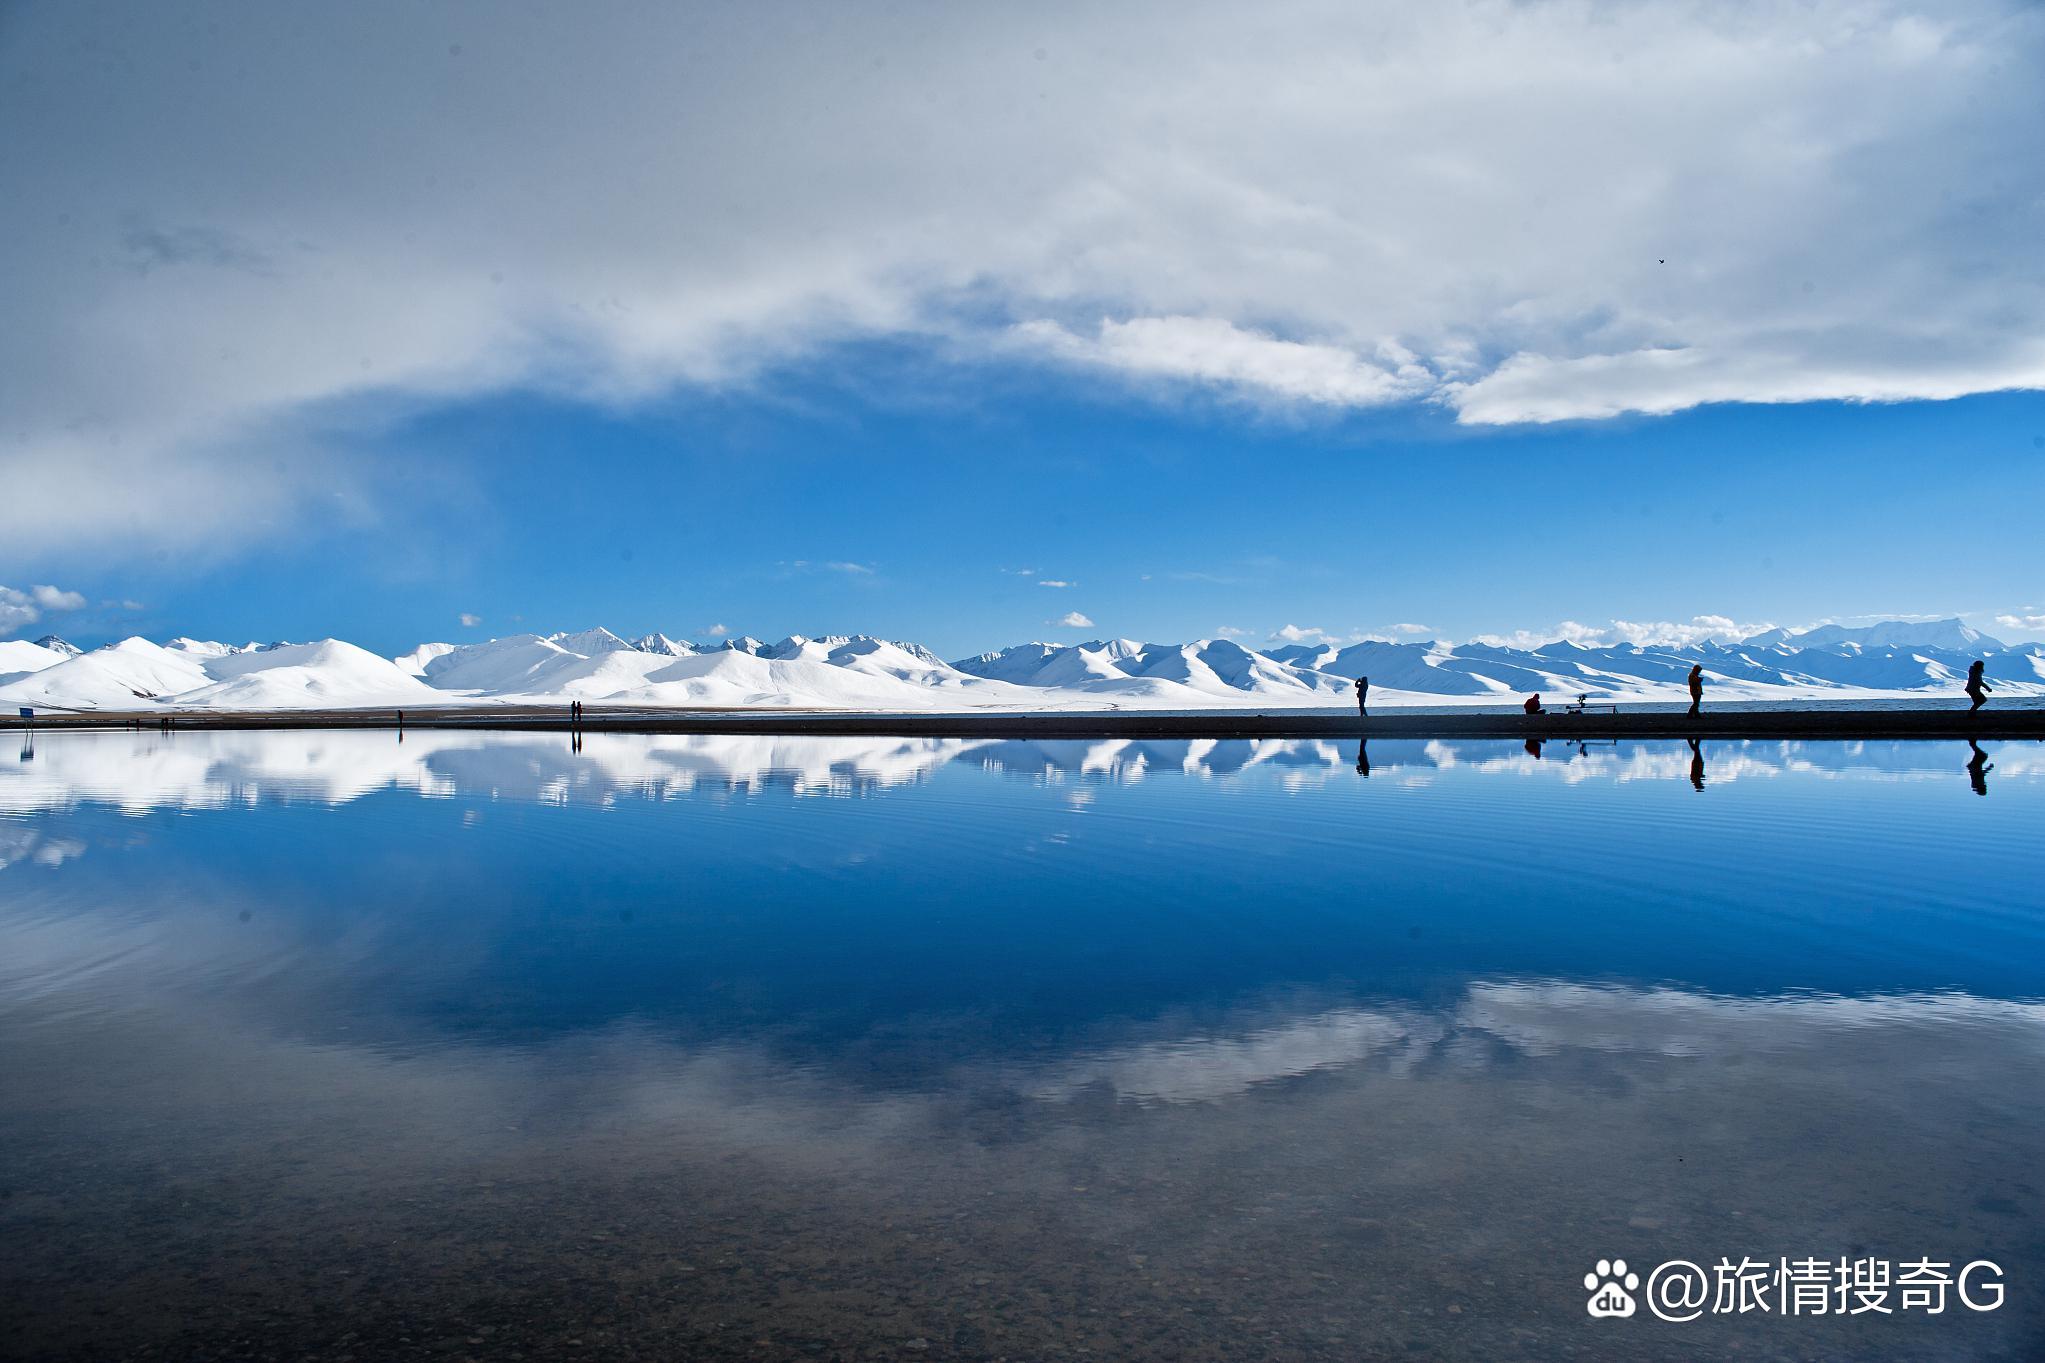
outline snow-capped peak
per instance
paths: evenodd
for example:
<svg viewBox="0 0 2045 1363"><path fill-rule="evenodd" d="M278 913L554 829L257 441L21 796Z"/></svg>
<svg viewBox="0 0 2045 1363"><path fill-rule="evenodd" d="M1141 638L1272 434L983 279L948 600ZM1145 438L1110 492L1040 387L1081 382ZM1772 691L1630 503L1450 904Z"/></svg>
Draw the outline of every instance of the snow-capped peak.
<svg viewBox="0 0 2045 1363"><path fill-rule="evenodd" d="M675 657L692 656L698 651L692 644L672 638L656 631L631 641L631 647L641 652Z"/></svg>
<svg viewBox="0 0 2045 1363"><path fill-rule="evenodd" d="M562 632L547 637L548 641L568 651L590 657L607 652L635 649L634 645L602 626L575 632Z"/></svg>

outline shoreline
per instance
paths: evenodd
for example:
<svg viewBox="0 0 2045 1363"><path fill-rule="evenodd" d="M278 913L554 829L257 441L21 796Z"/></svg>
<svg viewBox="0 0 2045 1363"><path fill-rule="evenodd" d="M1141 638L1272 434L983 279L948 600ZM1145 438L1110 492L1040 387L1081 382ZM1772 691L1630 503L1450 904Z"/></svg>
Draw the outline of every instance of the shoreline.
<svg viewBox="0 0 2045 1363"><path fill-rule="evenodd" d="M1977 711L1869 706L1778 710L1636 711L1613 714L1385 713L1364 719L1352 714L1266 712L1054 712L926 713L588 708L577 725L561 707L440 707L404 710L403 729L843 737L1008 737L1053 739L1320 738L1690 739L2045 739L2045 706L1998 708ZM396 710L337 710L38 713L31 722L12 714L0 718L0 727L17 731L142 730L284 730L399 729Z"/></svg>

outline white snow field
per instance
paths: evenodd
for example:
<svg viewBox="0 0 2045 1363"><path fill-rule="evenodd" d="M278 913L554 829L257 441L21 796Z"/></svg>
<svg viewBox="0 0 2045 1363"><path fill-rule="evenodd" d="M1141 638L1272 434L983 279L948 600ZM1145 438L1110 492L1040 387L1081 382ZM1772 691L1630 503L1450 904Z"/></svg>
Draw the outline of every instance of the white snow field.
<svg viewBox="0 0 2045 1363"><path fill-rule="evenodd" d="M1740 642L1679 647L1584 647L1560 641L1530 650L1433 642L1294 645L1257 652L1225 639L1160 645L1120 639L1073 644L1031 643L948 663L921 646L862 636L792 637L771 645L748 637L703 647L656 634L630 641L601 628L545 636L522 634L475 644L426 643L392 660L340 641L238 646L179 638L163 646L135 637L78 655L60 640L0 641L0 704L56 711L367 709L464 705L588 705L926 712L1349 707L1355 677L1369 675L1373 705L1507 704L1538 691L1554 702L1583 691L1605 692L1622 701L1681 701L1691 664L1702 664L1710 701L1874 700L1957 695L1970 661L1981 657L1997 698L2045 697L2045 645L2007 646L1954 620L1768 632Z"/></svg>

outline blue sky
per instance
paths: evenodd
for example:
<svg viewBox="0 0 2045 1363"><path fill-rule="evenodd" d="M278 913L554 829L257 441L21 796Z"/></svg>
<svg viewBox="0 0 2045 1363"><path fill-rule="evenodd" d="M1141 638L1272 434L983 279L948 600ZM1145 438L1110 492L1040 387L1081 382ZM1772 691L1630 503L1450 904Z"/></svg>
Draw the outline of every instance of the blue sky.
<svg viewBox="0 0 2045 1363"><path fill-rule="evenodd" d="M2045 583L2045 543L2009 511L2045 496L2045 395L2011 395L1896 405L1717 406L1670 416L1471 431L1426 408L1312 420L1208 402L1156 402L1050 376L990 385L873 355L838 354L818 373L779 374L745 395L682 397L623 414L515 397L437 410L379 438L380 457L435 469L403 504L358 524L302 529L208 567L158 560L99 569L82 557L51 572L95 600L122 598L146 581L146 610L78 613L81 638L129 630L237 639L333 633L380 649L590 624L708 639L713 626L761 635L867 632L922 641L951 657L1030 638L1238 636L1255 646L1290 626L1350 635L1467 637L1574 622L1686 622L1709 613L1756 625L1864 615L1961 614L1992 633ZM1077 611L1092 627L1057 624Z"/></svg>
<svg viewBox="0 0 2045 1363"><path fill-rule="evenodd" d="M622 632L882 633L958 655L1032 638L1294 636L1677 638L1831 619L1956 614L2008 640L2045 638L2045 555L2032 528L2045 479L2045 169L2029 145L2045 115L2045 11L1997 2L1840 4L1277 6L1253 25L1226 4L992 12L602 5L566 12L369 4L283 19L271 6L24 5L0 31L0 122L39 134L0 144L0 190L24 209L0 227L0 286L15 303L0 348L0 632L349 640L381 649L603 623Z"/></svg>

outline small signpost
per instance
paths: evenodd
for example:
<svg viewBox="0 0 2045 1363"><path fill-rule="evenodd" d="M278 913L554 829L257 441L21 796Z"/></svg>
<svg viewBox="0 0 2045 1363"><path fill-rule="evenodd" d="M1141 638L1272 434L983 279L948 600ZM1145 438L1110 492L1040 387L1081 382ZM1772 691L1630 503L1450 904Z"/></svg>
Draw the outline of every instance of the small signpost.
<svg viewBox="0 0 2045 1363"><path fill-rule="evenodd" d="M19 707L19 716L25 723L31 725L34 717L34 710L30 707Z"/></svg>

